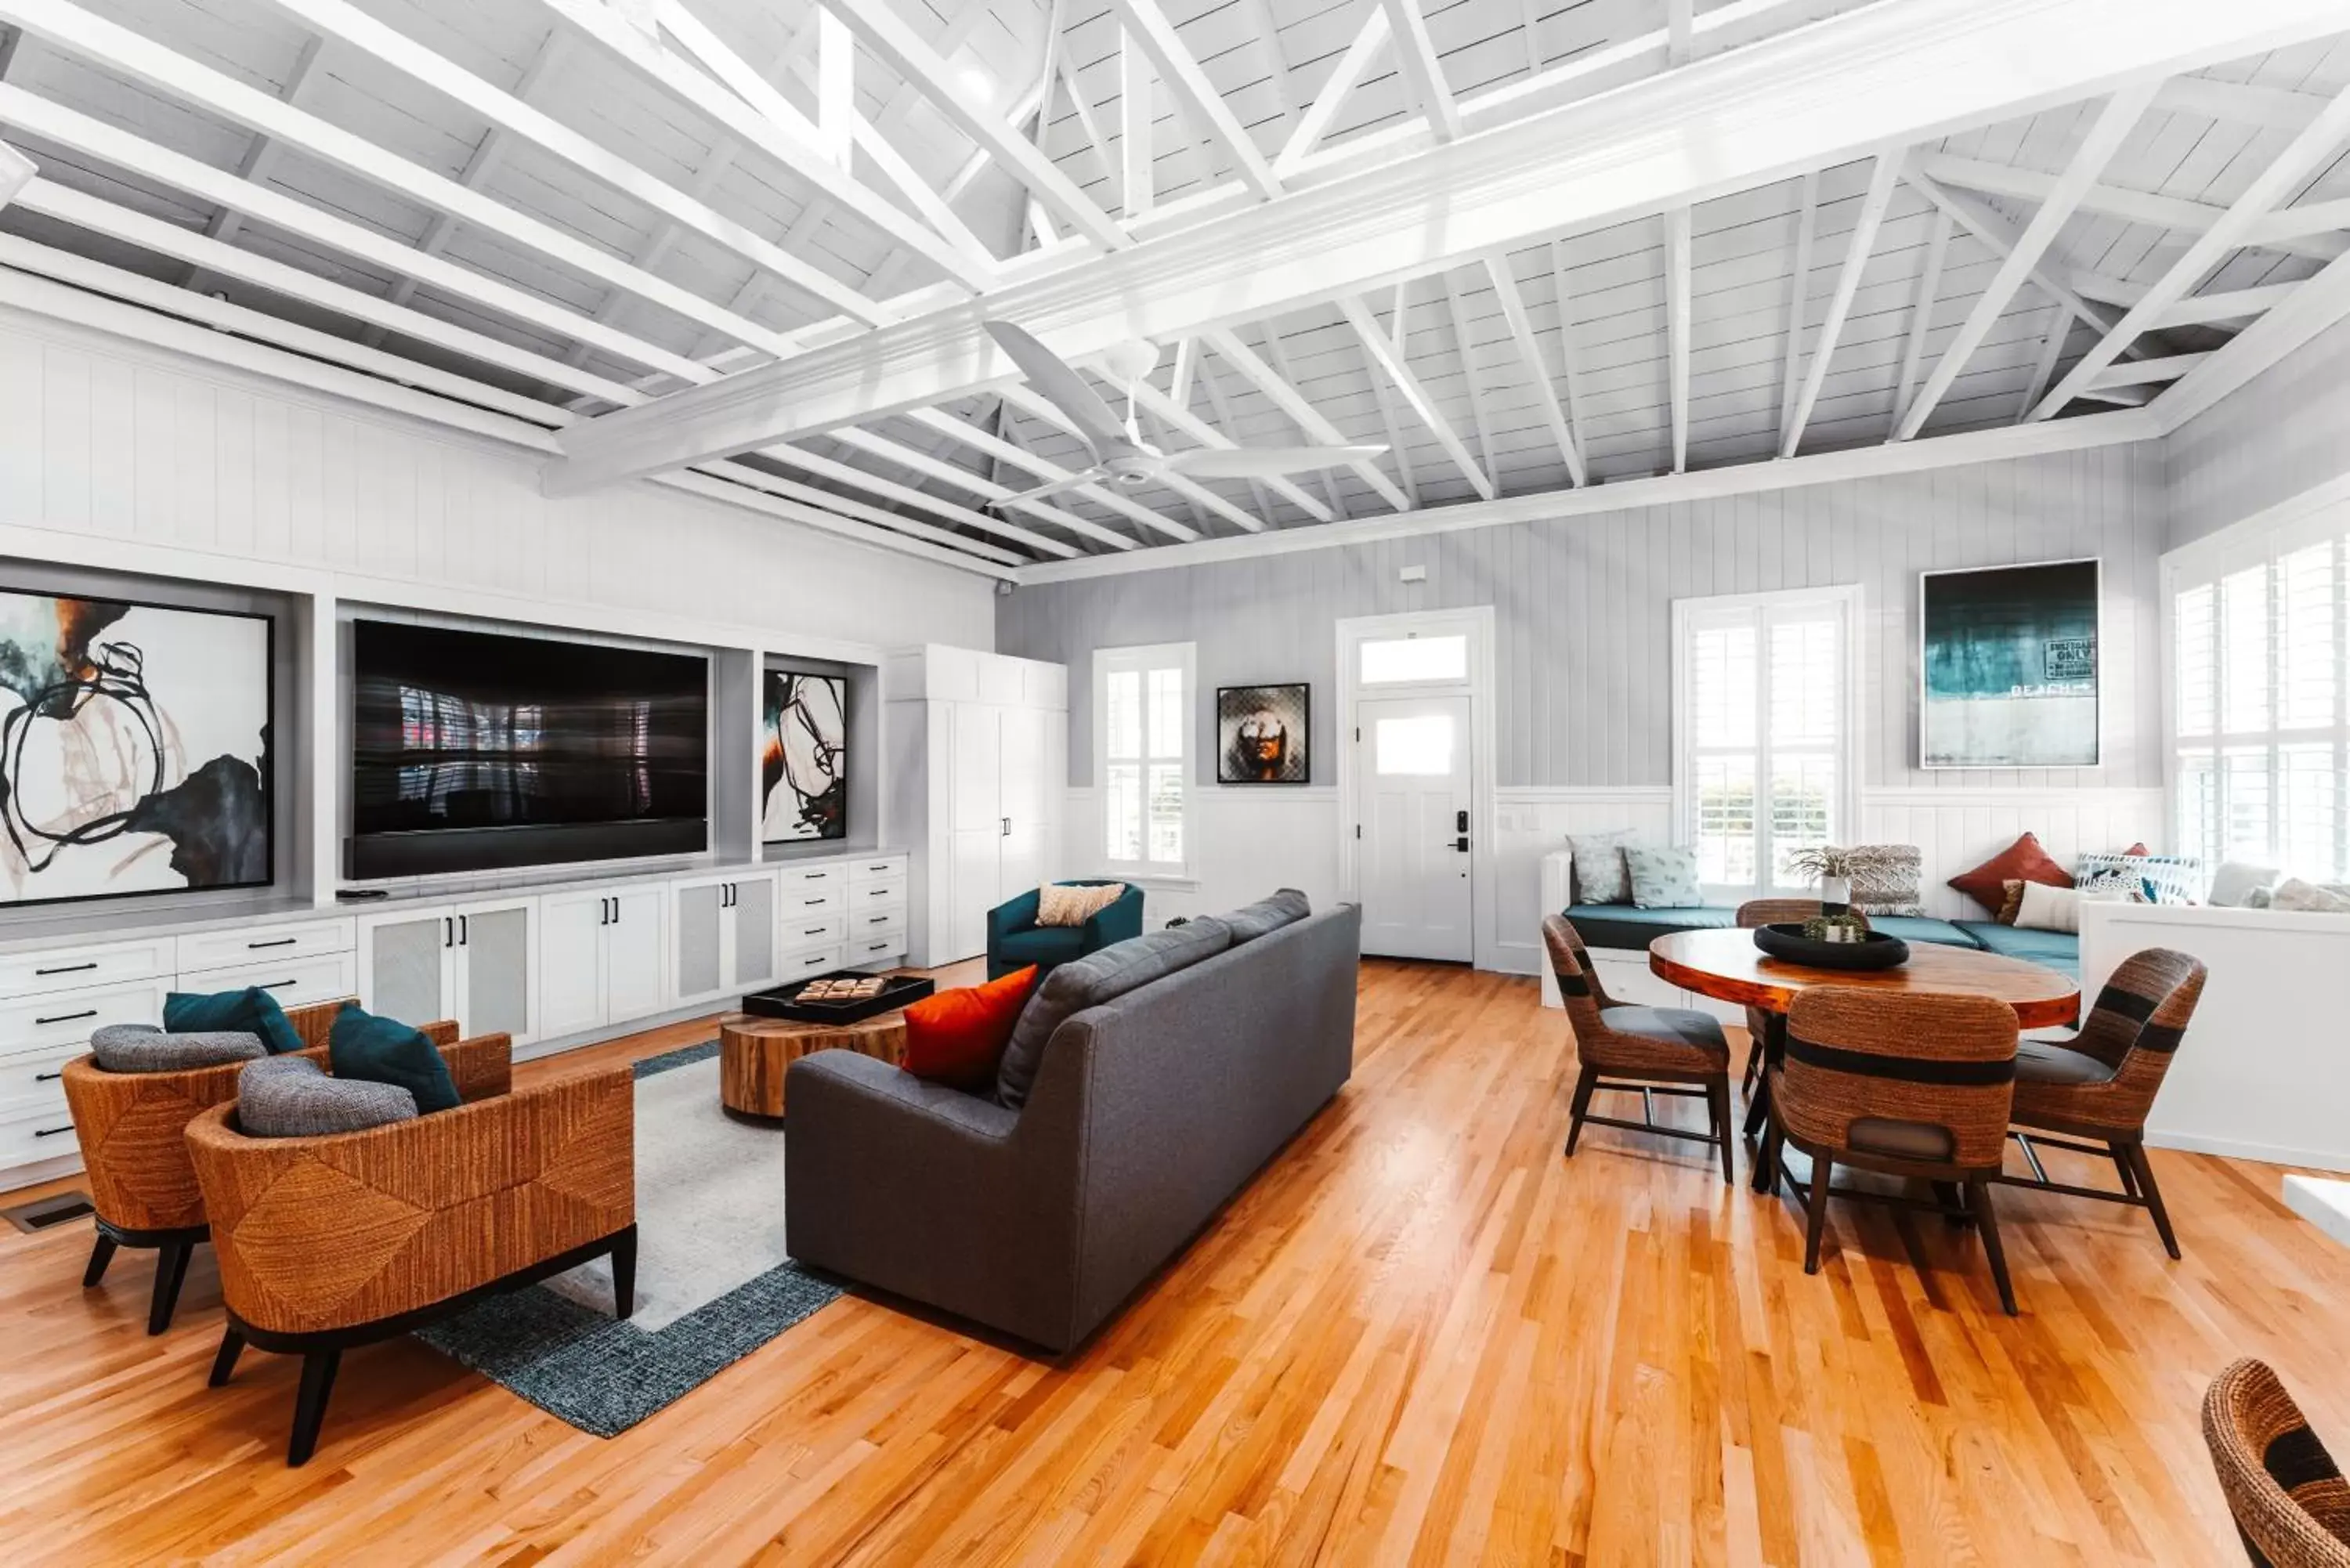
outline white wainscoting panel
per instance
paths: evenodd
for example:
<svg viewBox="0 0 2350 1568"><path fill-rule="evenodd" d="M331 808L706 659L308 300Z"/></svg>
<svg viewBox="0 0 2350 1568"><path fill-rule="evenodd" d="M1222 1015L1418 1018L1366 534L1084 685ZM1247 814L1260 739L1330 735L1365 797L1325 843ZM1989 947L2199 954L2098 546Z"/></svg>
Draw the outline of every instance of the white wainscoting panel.
<svg viewBox="0 0 2350 1568"><path fill-rule="evenodd" d="M2140 841L2159 854L2170 839L2166 792L2159 788L2089 788L2042 790L1974 789L1895 789L1863 792L1861 842L1914 844L1922 850L1921 900L1928 914L1946 919L1988 918L1970 899L1946 886L1948 879L1982 863L2028 831L2035 834L2049 855L2069 870L2080 854L2122 850Z"/></svg>
<svg viewBox="0 0 2350 1568"><path fill-rule="evenodd" d="M1664 844L1671 840L1671 790L1665 786L1504 786L1497 792L1495 873L1500 959L1495 967L1515 973L1542 974L1544 970L1539 921L1549 910L1542 895L1540 869L1544 854L1563 847L1573 834L1630 828L1647 841Z"/></svg>
<svg viewBox="0 0 2350 1568"><path fill-rule="evenodd" d="M1189 885L1174 880L1146 882L1146 929L1160 929L1169 919L1218 913L1253 901L1282 887L1298 888L1318 909L1340 898L1338 795L1335 786L1194 786L1192 827L1197 840L1194 875ZM1098 875L1104 839L1098 791L1075 787L1067 792L1062 863L1066 877Z"/></svg>

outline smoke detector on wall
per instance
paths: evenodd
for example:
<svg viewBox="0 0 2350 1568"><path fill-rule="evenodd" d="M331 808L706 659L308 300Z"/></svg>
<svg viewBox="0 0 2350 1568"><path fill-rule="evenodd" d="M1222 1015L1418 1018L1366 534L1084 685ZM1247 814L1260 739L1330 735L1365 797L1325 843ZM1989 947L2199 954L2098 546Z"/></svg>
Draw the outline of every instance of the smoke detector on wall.
<svg viewBox="0 0 2350 1568"><path fill-rule="evenodd" d="M32 161L16 149L0 141L0 209L4 209L33 177L36 167Z"/></svg>

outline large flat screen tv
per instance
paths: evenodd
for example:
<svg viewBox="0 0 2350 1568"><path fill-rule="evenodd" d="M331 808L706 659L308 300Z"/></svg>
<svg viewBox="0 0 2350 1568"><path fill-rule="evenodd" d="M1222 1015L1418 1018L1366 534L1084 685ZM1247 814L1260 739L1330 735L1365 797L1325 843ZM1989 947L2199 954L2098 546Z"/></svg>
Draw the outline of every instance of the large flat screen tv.
<svg viewBox="0 0 2350 1568"><path fill-rule="evenodd" d="M694 656L368 620L354 621L350 875L361 879L702 852L708 841L708 659Z"/></svg>

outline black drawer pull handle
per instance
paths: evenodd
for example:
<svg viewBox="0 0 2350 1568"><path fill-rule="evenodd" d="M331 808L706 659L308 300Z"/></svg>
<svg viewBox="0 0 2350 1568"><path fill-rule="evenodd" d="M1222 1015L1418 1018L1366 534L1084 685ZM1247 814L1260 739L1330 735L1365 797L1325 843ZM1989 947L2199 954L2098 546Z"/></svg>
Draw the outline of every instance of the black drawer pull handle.
<svg viewBox="0 0 2350 1568"><path fill-rule="evenodd" d="M806 907L819 907L827 900L820 898L805 900Z"/></svg>
<svg viewBox="0 0 2350 1568"><path fill-rule="evenodd" d="M879 924L886 923L892 918L886 914L879 917L872 917L868 919L868 924Z"/></svg>
<svg viewBox="0 0 2350 1568"><path fill-rule="evenodd" d="M43 1073L35 1075L35 1082L43 1083L59 1081L62 1077L62 1070L54 1072Z"/></svg>
<svg viewBox="0 0 2350 1568"><path fill-rule="evenodd" d="M98 1015L98 1009L92 1008L71 1013L36 1018L35 1023L36 1026L42 1026L95 1017Z"/></svg>
<svg viewBox="0 0 2350 1568"><path fill-rule="evenodd" d="M61 1127L36 1129L33 1136L37 1138L44 1138L70 1132L74 1129L71 1123Z"/></svg>
<svg viewBox="0 0 2350 1568"><path fill-rule="evenodd" d="M889 945L886 942L879 942L868 945L868 951L878 952L887 950Z"/></svg>
<svg viewBox="0 0 2350 1568"><path fill-rule="evenodd" d="M36 977L89 971L99 967L95 960L75 964L41 968L35 970Z"/></svg>
<svg viewBox="0 0 2350 1568"><path fill-rule="evenodd" d="M823 879L829 874L825 872L804 873L804 879L810 880Z"/></svg>
<svg viewBox="0 0 2350 1568"><path fill-rule="evenodd" d="M255 950L296 945L298 938L286 938L263 941L249 941L247 945L249 950Z"/></svg>
<svg viewBox="0 0 2350 1568"><path fill-rule="evenodd" d="M813 936L826 933L827 928L820 927L805 929L803 935Z"/></svg>
<svg viewBox="0 0 2350 1568"><path fill-rule="evenodd" d="M267 990L283 989L292 987L298 983L297 980L291 979L282 981L265 983L259 988Z"/></svg>

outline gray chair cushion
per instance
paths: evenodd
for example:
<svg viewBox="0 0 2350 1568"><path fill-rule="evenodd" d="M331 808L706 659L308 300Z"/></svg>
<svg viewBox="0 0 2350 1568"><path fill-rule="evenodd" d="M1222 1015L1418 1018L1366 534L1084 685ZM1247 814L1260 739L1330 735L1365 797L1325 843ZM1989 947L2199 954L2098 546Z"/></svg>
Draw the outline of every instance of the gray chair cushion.
<svg viewBox="0 0 2350 1568"><path fill-rule="evenodd" d="M417 1117L416 1099L409 1090L397 1085L329 1076L310 1058L283 1056L254 1063L239 1073L237 1122L244 1134L258 1137L307 1137L353 1132Z"/></svg>
<svg viewBox="0 0 2350 1568"><path fill-rule="evenodd" d="M2018 1082L2064 1085L2100 1084L2113 1080L2114 1069L2087 1054L2053 1042L2024 1039L2018 1044L2016 1074Z"/></svg>
<svg viewBox="0 0 2350 1568"><path fill-rule="evenodd" d="M120 1023L102 1026L92 1033L89 1047L99 1069L114 1073L139 1074L182 1071L264 1057L268 1051L257 1034L237 1032L167 1033L151 1024Z"/></svg>
<svg viewBox="0 0 2350 1568"><path fill-rule="evenodd" d="M1232 931L1232 944L1236 947L1308 916L1311 911L1306 895L1295 888L1282 888L1271 896L1218 918Z"/></svg>
<svg viewBox="0 0 2350 1568"><path fill-rule="evenodd" d="M1698 1010L1627 1005L1605 1009L1600 1015L1604 1025L1614 1032L1695 1047L1722 1056L1726 1062L1727 1044L1721 1023L1711 1015Z"/></svg>
<svg viewBox="0 0 2350 1568"><path fill-rule="evenodd" d="M1027 1002L1000 1063L995 1096L1001 1105L1016 1110L1024 1105L1052 1034L1066 1019L1220 953L1233 944L1232 929L1219 919L1205 916L1180 926L1118 942L1055 969Z"/></svg>

